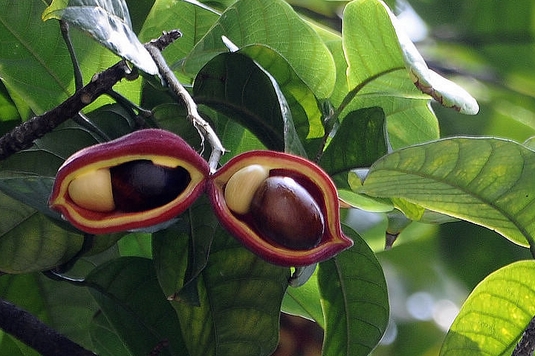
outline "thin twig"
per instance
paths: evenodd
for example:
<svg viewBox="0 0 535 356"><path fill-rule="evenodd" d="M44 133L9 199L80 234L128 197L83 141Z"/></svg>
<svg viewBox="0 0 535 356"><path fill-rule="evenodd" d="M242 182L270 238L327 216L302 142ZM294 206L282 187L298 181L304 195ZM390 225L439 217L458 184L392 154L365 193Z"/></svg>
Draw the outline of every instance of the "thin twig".
<svg viewBox="0 0 535 356"><path fill-rule="evenodd" d="M146 44L145 47L151 55L156 64L159 69L160 74L167 83L170 88L184 103L188 112L187 117L199 132L203 140L207 139L212 149L208 162L212 172L216 170L221 156L226 151L217 135L210 125L198 114L197 106L193 99L187 90L183 87L167 64L161 52L167 46L175 40L179 38L181 34L177 29L169 32L164 33L161 37Z"/></svg>
<svg viewBox="0 0 535 356"><path fill-rule="evenodd" d="M39 320L39 319L28 312L6 301L0 299L0 328L17 338L40 353L45 356L59 356L63 355L82 356L94 356L95 354L72 341L57 332Z"/></svg>
<svg viewBox="0 0 535 356"><path fill-rule="evenodd" d="M535 317L531 319L531 320L512 354L512 356L532 356L535 349Z"/></svg>
<svg viewBox="0 0 535 356"><path fill-rule="evenodd" d="M83 86L83 78L80 66L79 65L74 47L71 40L69 32L69 22L62 20L59 21L60 26L60 30L64 41L67 47L73 66L74 75L75 83L75 90L80 90Z"/></svg>

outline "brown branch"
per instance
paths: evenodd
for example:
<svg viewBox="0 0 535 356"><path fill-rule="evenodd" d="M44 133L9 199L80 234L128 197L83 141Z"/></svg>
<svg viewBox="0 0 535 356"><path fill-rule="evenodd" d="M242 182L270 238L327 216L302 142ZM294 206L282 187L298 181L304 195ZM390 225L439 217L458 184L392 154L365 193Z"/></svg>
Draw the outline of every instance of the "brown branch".
<svg viewBox="0 0 535 356"><path fill-rule="evenodd" d="M181 37L181 33L177 29L169 32L164 32L161 37L146 44L145 47L151 55L157 66L161 75L173 93L181 99L185 105L188 113L187 117L193 125L199 132L203 140L207 139L212 149L210 157L208 161L211 171L215 171L218 165L219 160L222 155L226 151L216 133L206 120L204 120L198 112L196 104L189 93L178 80L167 64L161 52L161 51L175 40Z"/></svg>
<svg viewBox="0 0 535 356"><path fill-rule="evenodd" d="M0 299L0 328L12 335L37 351L44 356L60 356L64 355L77 356L94 356L94 353L85 349L54 330L45 324L28 312L6 301Z"/></svg>
<svg viewBox="0 0 535 356"><path fill-rule="evenodd" d="M535 349L535 316L528 325L516 347L511 356L532 356Z"/></svg>
<svg viewBox="0 0 535 356"><path fill-rule="evenodd" d="M18 126L11 131L0 138L0 161L21 150L29 148L35 140L43 136L65 121L77 115L79 111L91 103L101 95L109 91L113 86L127 75L131 71L126 62L122 61L113 66L93 76L92 80L85 86L58 106L51 110L41 115L34 117Z"/></svg>

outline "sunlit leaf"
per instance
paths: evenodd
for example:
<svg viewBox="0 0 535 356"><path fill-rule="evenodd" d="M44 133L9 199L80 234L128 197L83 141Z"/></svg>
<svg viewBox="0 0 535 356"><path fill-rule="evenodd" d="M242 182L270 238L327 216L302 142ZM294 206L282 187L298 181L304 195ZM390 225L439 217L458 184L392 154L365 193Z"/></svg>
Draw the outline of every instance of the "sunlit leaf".
<svg viewBox="0 0 535 356"><path fill-rule="evenodd" d="M331 55L317 33L285 2L281 0L264 1L248 0L242 0L236 2L223 13L219 20L199 43L195 47L185 61L185 71L193 73L197 72L206 62L219 53L228 51L222 41L221 36L225 36L240 48L252 44L262 44L272 48L283 56L292 66L298 75L311 89L318 98L327 98L332 91L335 79L334 63Z"/></svg>
<svg viewBox="0 0 535 356"><path fill-rule="evenodd" d="M149 74L154 75L158 74L158 69L152 58L148 52L140 42L133 31L128 9L126 3L122 0L114 0L110 1L98 0L55 0L44 12L42 16L45 21L51 19L60 19L73 24L89 34L98 41L115 53L131 62L140 69Z"/></svg>
<svg viewBox="0 0 535 356"><path fill-rule="evenodd" d="M451 138L406 148L394 152L381 159L373 165L360 192L378 197L401 198L430 210L473 222L496 231L516 243L523 245L534 242L535 231L532 210L535 198L533 192L535 188L535 152L511 141L492 138Z"/></svg>
<svg viewBox="0 0 535 356"><path fill-rule="evenodd" d="M168 346L166 350L171 355L185 355L185 346L180 333L180 326L171 306L159 286L152 260L139 257L123 257L103 264L94 269L86 278L84 284L88 286L93 296L116 333L133 355L147 355L163 340L168 340Z"/></svg>
<svg viewBox="0 0 535 356"><path fill-rule="evenodd" d="M382 2L375 0L358 0L348 4L344 10L344 14L342 43L348 67L347 72L347 92L343 105L347 106L345 110L353 110L366 107L378 106L383 109L387 117L387 126L390 143L392 147L397 148L438 138L439 134L437 120L429 106L429 96L421 93L413 84L408 75L395 31L388 13ZM335 51L338 46L331 46Z"/></svg>
<svg viewBox="0 0 535 356"><path fill-rule="evenodd" d="M21 117L18 110L16 105L11 97L4 84L0 81L0 124L4 125L3 121L4 122L11 122L9 121L17 122Z"/></svg>
<svg viewBox="0 0 535 356"><path fill-rule="evenodd" d="M159 37L163 30L179 29L183 36L176 43L169 46L162 53L172 69L179 66L181 60L188 55L188 54L195 45L218 19L219 14L206 8L206 6L197 5L187 1L161 0L156 0L153 5L150 12L144 22L143 27L139 35L141 40L146 42Z"/></svg>
<svg viewBox="0 0 535 356"><path fill-rule="evenodd" d="M303 285L296 288L288 288L284 297L281 310L292 315L298 315L313 320L323 328L325 324L323 312L321 304L321 297L318 285L317 272L317 267L315 272L309 280Z"/></svg>
<svg viewBox="0 0 535 356"><path fill-rule="evenodd" d="M535 314L535 305L531 302L535 297L535 261L519 261L502 268L486 277L472 292L464 304L449 331L443 344L440 355L510 355L528 325Z"/></svg>
<svg viewBox="0 0 535 356"><path fill-rule="evenodd" d="M401 27L397 19L385 4L385 8L389 15L396 33L402 53L403 59L413 81L418 89L432 97L443 106L452 108L464 114L475 115L479 111L479 107L475 99L464 89L458 85L435 72L429 69L425 61L413 43Z"/></svg>
<svg viewBox="0 0 535 356"><path fill-rule="evenodd" d="M16 0L1 0L0 27L0 76L18 109L23 119L28 119L32 114L28 109L37 114L41 114L57 105L74 92L73 65L69 57L66 46L60 33L57 21L42 21L41 15L46 6L45 2L35 1L23 2ZM94 74L116 63L119 59L105 48L96 42L87 40L87 35L78 31L71 31L71 37L85 81L89 80ZM124 81L113 87L131 100L137 100L139 96L140 81ZM98 103L110 102L109 98L100 97Z"/></svg>
<svg viewBox="0 0 535 356"><path fill-rule="evenodd" d="M377 345L386 329L389 317L389 308L387 287L382 268L369 246L351 229L345 227L344 232L354 240L355 244L352 248L341 253L332 259L320 264L318 274L319 285L325 317L325 339L323 351L323 355L345 355L349 356L368 355Z"/></svg>

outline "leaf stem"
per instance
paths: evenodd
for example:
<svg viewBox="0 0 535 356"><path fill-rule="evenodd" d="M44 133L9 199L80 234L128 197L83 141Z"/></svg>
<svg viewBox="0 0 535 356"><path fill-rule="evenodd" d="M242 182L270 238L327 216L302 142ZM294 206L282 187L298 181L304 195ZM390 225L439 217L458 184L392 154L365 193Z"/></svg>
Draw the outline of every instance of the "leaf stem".
<svg viewBox="0 0 535 356"><path fill-rule="evenodd" d="M170 88L184 103L188 112L187 117L198 131L203 140L207 139L212 149L208 163L212 172L216 170L218 165L219 160L222 155L226 151L216 133L206 121L198 114L197 106L190 94L178 80L167 64L161 52L170 43L182 35L177 29L163 34L159 39L148 42L145 46L155 62L159 70L160 74L167 83Z"/></svg>
<svg viewBox="0 0 535 356"><path fill-rule="evenodd" d="M75 90L80 90L83 86L83 78L80 66L70 37L69 30L69 23L63 20L59 20L60 28L61 33L72 61L74 74L75 84Z"/></svg>

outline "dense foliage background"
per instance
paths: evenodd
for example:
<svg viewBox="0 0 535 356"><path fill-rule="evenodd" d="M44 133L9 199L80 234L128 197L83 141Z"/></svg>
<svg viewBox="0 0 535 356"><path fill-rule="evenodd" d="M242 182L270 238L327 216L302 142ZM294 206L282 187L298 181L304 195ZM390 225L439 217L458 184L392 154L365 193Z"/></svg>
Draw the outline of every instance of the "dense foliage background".
<svg viewBox="0 0 535 356"><path fill-rule="evenodd" d="M532 194L535 184L528 179L507 180L516 173L532 177L535 170L531 139L535 132L534 7L533 1L387 1L431 68L461 85L478 100L480 110L477 116L467 116L434 103L428 111L429 98L414 87L405 73L388 75L388 70L404 65L391 28L378 1L354 1L344 14L345 1L290 1L296 12L276 1L206 1L206 8L187 2L142 0L128 2L133 29L143 43L157 37L164 31L179 28L184 36L163 52L178 78L189 88L231 153L224 156L222 163L239 152L260 147L315 155L324 131L331 128L321 122L331 107L337 109L359 81L366 81L377 67L387 73L369 85L338 115L344 129L319 163L333 176L350 202L362 196L355 180L348 179L348 168L368 167L387 152L383 122L393 150L455 136L497 137L510 140L452 140L456 147L434 145L403 150L399 157L413 174L424 170L409 165L424 147L432 181L444 184L444 196L485 201L474 210L462 211L461 206L447 207L425 183L411 176L393 177L387 172L401 168L392 157L377 164L363 192L386 200L366 202L365 208L344 210L344 221L356 247L325 263L303 287L285 289L290 270L269 265L242 248L217 225L204 198L198 201L179 224L155 234L129 233L97 237L94 246L61 276L45 272L71 259L82 247L84 237L47 209L46 200L57 168L66 157L81 147L122 135L136 128L136 109L105 96L83 110L99 129L70 121L38 141L32 148L0 162L0 296L24 308L75 341L101 355L137 355L160 349L162 355L265 354L276 348L281 298L283 311L302 315L325 327L324 355L362 355L374 349L373 355L418 355L457 354L449 349L460 348L464 354L498 354L510 354L535 311L531 301L535 268L528 248L533 241L533 206L527 204L520 219L518 198ZM41 20L47 1L0 1L0 133L4 133L28 119L54 108L74 92L73 67L55 19ZM155 79L145 75L144 80L123 81L113 88L126 98L154 112L148 123L176 132L198 149L200 142L196 131L184 120L185 110ZM120 60L108 49L73 27L71 34L84 81ZM294 136L282 139L263 133L258 120L271 116L262 105L280 101L283 96L292 110ZM491 162L486 182L468 181L463 194L434 167L448 167L461 174ZM36 353L4 332L0 336L0 355L31 355ZM490 297L466 299L480 282L496 270L479 292L503 301L492 306ZM401 232L392 249L384 251L385 231ZM243 50L230 54L219 38L224 33ZM289 126L283 113L268 124L277 131ZM460 319L449 334L445 336L461 307L474 318ZM495 182L511 201L494 204L500 188L484 189ZM385 214L392 202L414 221L410 223L400 214ZM432 209L474 222L455 221L429 213ZM264 103L233 93L261 93ZM495 209L503 215L504 225L485 214ZM165 297L179 291L182 302L168 303ZM252 86L245 80L250 73L260 78ZM210 236L209 241L192 241L187 237ZM404 190L407 182L415 182L415 191ZM344 59L356 65L346 72ZM285 41L287 32L302 36ZM217 82L223 72L228 75L226 83ZM344 33L344 52L339 34L343 29ZM428 224L438 218L446 224Z"/></svg>

